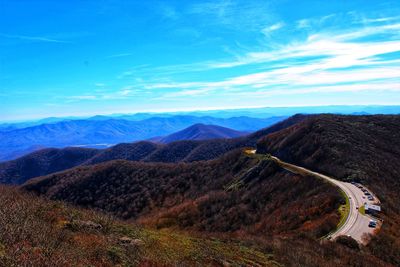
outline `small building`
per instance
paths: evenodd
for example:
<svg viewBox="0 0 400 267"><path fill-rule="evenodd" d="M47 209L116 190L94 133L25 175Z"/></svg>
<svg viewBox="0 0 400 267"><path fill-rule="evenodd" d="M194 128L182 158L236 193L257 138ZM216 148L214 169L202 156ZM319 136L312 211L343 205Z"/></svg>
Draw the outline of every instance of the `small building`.
<svg viewBox="0 0 400 267"><path fill-rule="evenodd" d="M365 213L367 214L371 214L373 215L378 213L381 212L381 207L377 205L367 204L365 204Z"/></svg>

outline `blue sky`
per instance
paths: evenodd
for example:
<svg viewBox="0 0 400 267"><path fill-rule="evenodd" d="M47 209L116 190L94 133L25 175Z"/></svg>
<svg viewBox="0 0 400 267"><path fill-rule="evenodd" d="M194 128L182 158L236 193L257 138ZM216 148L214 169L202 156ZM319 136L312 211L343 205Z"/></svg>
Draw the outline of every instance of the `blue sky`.
<svg viewBox="0 0 400 267"><path fill-rule="evenodd" d="M193 1L77 1L2 0L0 6L0 120L16 120L55 116L127 113L146 111L196 110L244 107L371 104L400 104L400 1L353 0L321 1Z"/></svg>

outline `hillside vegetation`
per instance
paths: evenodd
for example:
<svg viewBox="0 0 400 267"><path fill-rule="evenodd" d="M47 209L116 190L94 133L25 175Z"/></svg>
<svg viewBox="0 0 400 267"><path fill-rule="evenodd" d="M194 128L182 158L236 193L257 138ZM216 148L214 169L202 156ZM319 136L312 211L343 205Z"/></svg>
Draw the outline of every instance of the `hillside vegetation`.
<svg viewBox="0 0 400 267"><path fill-rule="evenodd" d="M227 239L203 238L174 231L164 231L147 229L119 221L101 213L80 209L73 208L61 203L37 198L12 188L0 186L0 266L31 266L35 267L76 266L197 266L279 266L273 259L272 255L264 253L241 242Z"/></svg>
<svg viewBox="0 0 400 267"><path fill-rule="evenodd" d="M266 162L247 157L240 150L228 154L218 160L184 164L169 164L114 161L94 166L82 167L32 180L23 187L27 190L33 191L53 199L63 200L81 206L101 209L112 213L124 219L135 219L158 228L173 227L189 230L213 232L245 232L249 234L263 233L274 234L297 234L303 232L316 237L323 236L336 227L339 217L336 211L341 198L336 189L331 185L310 177L299 177L281 169L272 162Z"/></svg>
<svg viewBox="0 0 400 267"><path fill-rule="evenodd" d="M242 132L234 130L229 128L223 127L216 125L195 124L178 132L163 137L153 138L149 140L160 143L169 143L184 140L198 140L219 139L225 139L239 137L248 134L247 132Z"/></svg>
<svg viewBox="0 0 400 267"><path fill-rule="evenodd" d="M231 139L179 141L164 145L147 142L125 143L119 144L107 149L98 150L81 148L49 149L38 151L12 161L0 163L0 183L15 184L21 184L31 178L44 175L82 165L88 165L120 159L136 161L155 162L189 162L214 159L234 149L249 146L255 146L258 139L267 134L282 129L299 121L303 120L307 116L297 115L277 124L254 133L249 136ZM64 159L63 154L71 155L65 158L69 160L61 164L58 163Z"/></svg>
<svg viewBox="0 0 400 267"><path fill-rule="evenodd" d="M263 256L272 258L286 266L399 266L400 253L399 240L398 186L396 175L399 166L389 161L398 162L398 116L347 116L325 115L305 116L299 115L243 138L233 139L226 143L222 140L174 142L166 146L145 146L151 153L140 161L113 160L91 165L83 165L67 170L32 179L21 187L51 200L62 200L78 206L104 211L151 229L157 233L164 232L174 233L182 231L191 235L201 235L222 240L238 239L247 247L254 247L261 251ZM384 222L382 228L367 246L360 246L347 237L341 237L335 243L318 239L336 228L340 217L338 207L345 202L336 187L314 177L294 175L262 157L246 155L240 147L259 140L257 151L276 155L284 160L342 179L357 179L373 190L382 201ZM214 160L187 162L188 157L203 146L196 143L205 144L203 154ZM158 162L144 162L151 157L172 163ZM120 146L120 151L112 156L128 156ZM194 254L187 255L191 266ZM222 251L230 250L229 246L222 245Z"/></svg>
<svg viewBox="0 0 400 267"><path fill-rule="evenodd" d="M40 176L74 167L81 164L94 157L99 151L95 149L83 148L66 148L64 149L44 149L22 157L16 160L0 163L0 184L22 184L29 178Z"/></svg>
<svg viewBox="0 0 400 267"><path fill-rule="evenodd" d="M344 201L335 187L313 177L294 175L282 169L273 163L244 155L240 150L213 161L172 164L113 161L92 166L80 167L60 173L32 180L23 188L49 198L59 199L81 206L104 210L158 231L183 231L226 240L233 238L240 240L249 246L258 248L269 258L272 253L274 259L286 266L395 266L392 262L372 253L370 247L351 246L347 243L321 242L318 238L336 228L339 219L338 206ZM221 245L222 251L230 251L229 246Z"/></svg>
<svg viewBox="0 0 400 267"><path fill-rule="evenodd" d="M363 183L376 194L382 203L384 224L380 233L374 237L369 246L372 253L396 265L400 265L400 156L400 116L383 115L369 116L318 115L310 118L285 129L269 134L260 140L257 147L258 153L270 153L285 161L309 168L316 171L344 180L354 180Z"/></svg>

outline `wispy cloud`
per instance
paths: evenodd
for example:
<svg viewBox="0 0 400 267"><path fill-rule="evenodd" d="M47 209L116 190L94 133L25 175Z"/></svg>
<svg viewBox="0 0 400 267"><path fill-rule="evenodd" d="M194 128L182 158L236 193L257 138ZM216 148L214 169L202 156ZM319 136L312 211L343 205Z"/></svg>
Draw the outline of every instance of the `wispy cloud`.
<svg viewBox="0 0 400 267"><path fill-rule="evenodd" d="M279 34L286 31L298 31L303 34L292 38L288 42L276 43L271 46L266 39L254 50L245 48L233 53L234 59L223 61L209 61L179 65L163 66L138 65L120 74L117 78L135 81L135 88L124 88L116 92L98 95L94 98L83 95L81 99L125 99L144 92L151 92L156 99L183 99L187 97L202 98L213 95L224 95L232 97L248 96L261 97L280 95L311 94L341 92L380 91L399 91L400 77L400 18L388 17L372 18L368 20L353 19L347 27L326 27L338 19L338 15L332 14L316 18L309 18L292 23L276 20L259 29L260 35ZM234 10L234 5L229 1L209 3L196 6L192 12L211 14L227 19ZM386 56L397 52L398 56ZM203 78L209 76L213 79ZM179 82L179 77L184 79ZM375 36L381 36L376 40Z"/></svg>
<svg viewBox="0 0 400 267"><path fill-rule="evenodd" d="M306 18L296 21L296 23L295 27L298 29L308 29L322 26L323 25L329 21L337 16L337 14L331 14L320 17Z"/></svg>
<svg viewBox="0 0 400 267"><path fill-rule="evenodd" d="M8 34L0 33L0 37L4 37L5 38L22 40L36 42L41 42L60 43L73 43L69 41L68 41L50 38L43 36L34 36L16 35L12 35Z"/></svg>
<svg viewBox="0 0 400 267"><path fill-rule="evenodd" d="M230 0L218 0L216 1L205 1L201 3L193 4L186 12L187 14L192 15L201 16L204 24L211 24L228 27L237 30L253 31L258 30L268 23L270 23L274 16L270 9L270 4L265 1L251 1L241 2Z"/></svg>
<svg viewBox="0 0 400 267"><path fill-rule="evenodd" d="M118 90L106 90L96 91L90 94L88 94L76 95L67 97L67 102L85 101L89 101L110 100L120 100L127 99L131 97L136 96L139 94L143 93L143 89L139 89L135 86L129 85L130 86L125 86Z"/></svg>
<svg viewBox="0 0 400 267"><path fill-rule="evenodd" d="M256 97L258 98L262 97L283 96L293 95L312 94L319 93L317 94L336 93L354 92L369 91L382 91L400 92L400 84L391 82L377 82L379 83L357 84L343 85L339 84L326 86L322 86L310 87L306 88L302 87L295 89L289 89L285 86L279 86L279 88L275 88L270 90L262 90L243 92L227 92L226 95L230 95L238 97L243 97L252 98Z"/></svg>
<svg viewBox="0 0 400 267"><path fill-rule="evenodd" d="M283 60L292 58L311 57L329 57L328 61L332 62L335 61L342 67L348 67L355 63L363 64L367 63L364 59L369 58L369 62L377 55L386 53L395 52L400 50L400 39L391 41L358 41L353 39L366 37L379 34L396 35L400 29L400 23L396 23L387 25L364 27L345 32L323 32L309 35L305 41L295 41L287 45L284 45L272 51L262 52L249 52L237 58L236 60L227 62L216 62L208 65L211 68L228 68L251 64L270 63L277 60ZM349 59L354 59L350 63Z"/></svg>
<svg viewBox="0 0 400 267"><path fill-rule="evenodd" d="M116 58L125 57L131 56L134 54L130 53L119 53L121 54L117 54L111 55L106 57L106 59Z"/></svg>
<svg viewBox="0 0 400 267"><path fill-rule="evenodd" d="M279 23L276 23L272 25L268 26L263 29L262 28L262 33L266 34L264 35L269 35L271 33L280 29L286 25L282 22L277 22Z"/></svg>
<svg viewBox="0 0 400 267"><path fill-rule="evenodd" d="M93 100L97 99L97 96L93 95L79 95L75 96L70 96L69 99L74 100Z"/></svg>
<svg viewBox="0 0 400 267"><path fill-rule="evenodd" d="M180 15L176 9L172 6L165 3L160 3L158 6L159 11L162 15L164 17L168 19L176 20L177 19L181 16Z"/></svg>
<svg viewBox="0 0 400 267"><path fill-rule="evenodd" d="M144 71L148 71L152 70L149 68L152 67L148 64L143 64L139 65L132 67L128 70L121 73L117 76L117 79L131 78L139 73L143 72Z"/></svg>
<svg viewBox="0 0 400 267"><path fill-rule="evenodd" d="M241 95L239 93L261 95L320 93L325 92L347 92L379 90L386 91L400 91L400 55L388 57L386 55L400 52L400 38L397 33L400 28L400 22L393 19L380 18L375 20L373 25L355 25L351 30L341 31L337 29L317 32L313 31L306 39L294 41L288 44L277 46L274 50L250 52L237 56L235 60L223 62L204 62L206 72L218 69L244 67L253 69L252 73L244 75L234 75L215 81L196 81L151 83L145 86L146 89L164 89L169 91L164 94L165 97L203 96L212 93ZM283 24L277 23L267 27L267 30L274 31L282 28ZM320 22L332 19L333 15L321 17ZM385 35L389 38L373 39L375 35ZM386 22L377 25L375 22ZM276 91L276 87L286 88L277 90ZM265 67L266 71L259 71Z"/></svg>
<svg viewBox="0 0 400 267"><path fill-rule="evenodd" d="M297 28L303 29L301 28L307 28L311 27L311 23L309 19L300 19L302 20L298 20L297 23Z"/></svg>

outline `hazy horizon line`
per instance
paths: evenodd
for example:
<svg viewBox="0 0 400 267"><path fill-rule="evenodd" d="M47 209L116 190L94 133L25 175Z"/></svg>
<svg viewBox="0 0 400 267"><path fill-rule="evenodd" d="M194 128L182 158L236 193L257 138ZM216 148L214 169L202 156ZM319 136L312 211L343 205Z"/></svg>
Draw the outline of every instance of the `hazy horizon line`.
<svg viewBox="0 0 400 267"><path fill-rule="evenodd" d="M50 116L41 116L29 118L20 119L0 120L0 124L7 124L29 122L33 122L52 118L59 119L85 119L97 116L120 116L125 115L150 114L162 114L185 113L205 112L222 111L239 111L261 109L265 109L272 108L270 109L289 108L307 108L330 107L400 107L400 104L330 104L328 105L296 105L274 106L255 106L225 107L221 108L217 107L212 107L192 109L164 109L154 110L130 111L126 111L107 113L96 113L74 114L70 114Z"/></svg>

